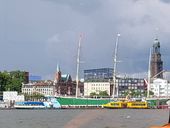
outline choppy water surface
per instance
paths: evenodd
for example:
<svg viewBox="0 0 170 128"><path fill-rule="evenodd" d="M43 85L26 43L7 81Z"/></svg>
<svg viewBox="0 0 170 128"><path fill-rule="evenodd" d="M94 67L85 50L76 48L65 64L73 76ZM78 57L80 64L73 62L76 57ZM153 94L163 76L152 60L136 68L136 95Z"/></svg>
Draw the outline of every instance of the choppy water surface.
<svg viewBox="0 0 170 128"><path fill-rule="evenodd" d="M0 110L0 127L3 128L149 128L150 126L157 125L162 125L166 123L167 123L169 116L169 110L146 109L146 110L142 109L138 110L134 109L97 109L93 110L83 109L59 109L55 110Z"/></svg>

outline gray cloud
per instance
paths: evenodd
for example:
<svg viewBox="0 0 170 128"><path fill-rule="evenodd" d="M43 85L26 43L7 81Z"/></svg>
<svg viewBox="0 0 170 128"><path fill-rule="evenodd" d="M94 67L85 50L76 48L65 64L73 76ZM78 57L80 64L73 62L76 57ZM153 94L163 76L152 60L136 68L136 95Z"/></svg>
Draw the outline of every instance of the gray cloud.
<svg viewBox="0 0 170 128"><path fill-rule="evenodd" d="M90 2L85 0L77 0L79 1L75 0L43 0L46 1L52 2L58 4L62 4L66 6L68 6L72 9L80 13L82 13L87 14L97 10L98 8L99 10L102 3L101 0L91 0Z"/></svg>
<svg viewBox="0 0 170 128"><path fill-rule="evenodd" d="M168 0L159 0L165 3L170 3L170 1Z"/></svg>
<svg viewBox="0 0 170 128"><path fill-rule="evenodd" d="M170 11L169 4L165 4L158 0L150 0L146 1L142 0L123 0L119 1L115 0L94 0L90 1L80 0L28 0L30 1L22 0L12 0L14 1L6 0L4 1L0 0L0 49L1 65L0 70L7 70L20 69L27 70L35 74L39 74L43 76L53 76L56 69L57 63L59 63L63 73L70 73L74 79L76 68L76 59L79 34L83 31L84 35L82 41L81 58L84 62L81 66L81 73L84 69L104 67L112 67L113 63L113 56L117 32L121 33L119 44L118 58L123 61L118 64L118 71L124 73L139 73L147 71L148 63L149 49L153 43L155 35L155 28L159 28L158 34L161 45L161 50L163 55L163 59L166 59L165 68L169 69L168 63L170 62L168 55L169 55L169 50L170 18L168 12Z"/></svg>

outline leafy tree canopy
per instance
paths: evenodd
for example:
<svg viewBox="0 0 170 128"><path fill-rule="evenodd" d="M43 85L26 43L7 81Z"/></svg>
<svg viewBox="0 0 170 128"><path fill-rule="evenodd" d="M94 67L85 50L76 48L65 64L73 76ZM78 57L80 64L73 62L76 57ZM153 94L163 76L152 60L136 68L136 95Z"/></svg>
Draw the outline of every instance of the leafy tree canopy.
<svg viewBox="0 0 170 128"><path fill-rule="evenodd" d="M5 71L4 72L0 72L0 89L1 93L3 91L14 91L21 92L22 83L24 83L26 81L25 78L26 80L25 76L25 72L17 70L18 71L13 71L9 72Z"/></svg>
<svg viewBox="0 0 170 128"><path fill-rule="evenodd" d="M90 93L90 96L96 96L101 97L108 96L110 95L106 92L108 91L99 91L99 93L98 94L94 92Z"/></svg>

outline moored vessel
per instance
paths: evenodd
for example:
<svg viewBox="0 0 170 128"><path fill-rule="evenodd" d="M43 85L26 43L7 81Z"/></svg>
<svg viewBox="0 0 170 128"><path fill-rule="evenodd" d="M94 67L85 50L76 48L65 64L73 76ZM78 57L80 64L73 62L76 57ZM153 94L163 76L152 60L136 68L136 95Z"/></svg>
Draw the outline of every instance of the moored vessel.
<svg viewBox="0 0 170 128"><path fill-rule="evenodd" d="M147 101L112 101L114 102L110 102L106 104L103 104L102 107L105 108L111 108L120 109L124 108L133 109L144 109L149 108L148 105Z"/></svg>
<svg viewBox="0 0 170 128"><path fill-rule="evenodd" d="M130 101L128 102L127 103L127 108L138 109L145 109L149 108L148 105L149 104L145 101Z"/></svg>
<svg viewBox="0 0 170 128"><path fill-rule="evenodd" d="M117 109L126 108L127 104L126 102L122 101L112 101L114 102L110 102L101 106L104 108L110 108L115 109L113 108Z"/></svg>
<svg viewBox="0 0 170 128"><path fill-rule="evenodd" d="M43 102L37 101L25 101L21 102L17 102L14 104L14 108L19 109L40 109L45 108L45 106Z"/></svg>

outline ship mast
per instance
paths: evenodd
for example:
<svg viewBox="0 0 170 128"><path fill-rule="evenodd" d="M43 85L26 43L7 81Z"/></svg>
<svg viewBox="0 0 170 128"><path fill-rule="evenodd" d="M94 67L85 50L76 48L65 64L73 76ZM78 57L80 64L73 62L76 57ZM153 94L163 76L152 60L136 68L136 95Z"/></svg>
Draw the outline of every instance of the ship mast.
<svg viewBox="0 0 170 128"><path fill-rule="evenodd" d="M80 58L80 50L81 46L82 34L80 34L79 38L78 47L77 60L77 64L76 77L76 99L78 97L79 87L78 88L79 82L79 72Z"/></svg>
<svg viewBox="0 0 170 128"><path fill-rule="evenodd" d="M147 92L147 96L148 98L150 94L150 90L151 76L151 70L150 72L151 68L150 70L151 66L151 47L150 49L149 59L148 72L148 81Z"/></svg>
<svg viewBox="0 0 170 128"><path fill-rule="evenodd" d="M112 97L114 98L115 97L116 85L116 74L117 60L117 53L118 47L118 43L120 35L121 34L117 34L117 37L115 46L115 50L113 62L114 63L113 68L113 92Z"/></svg>

